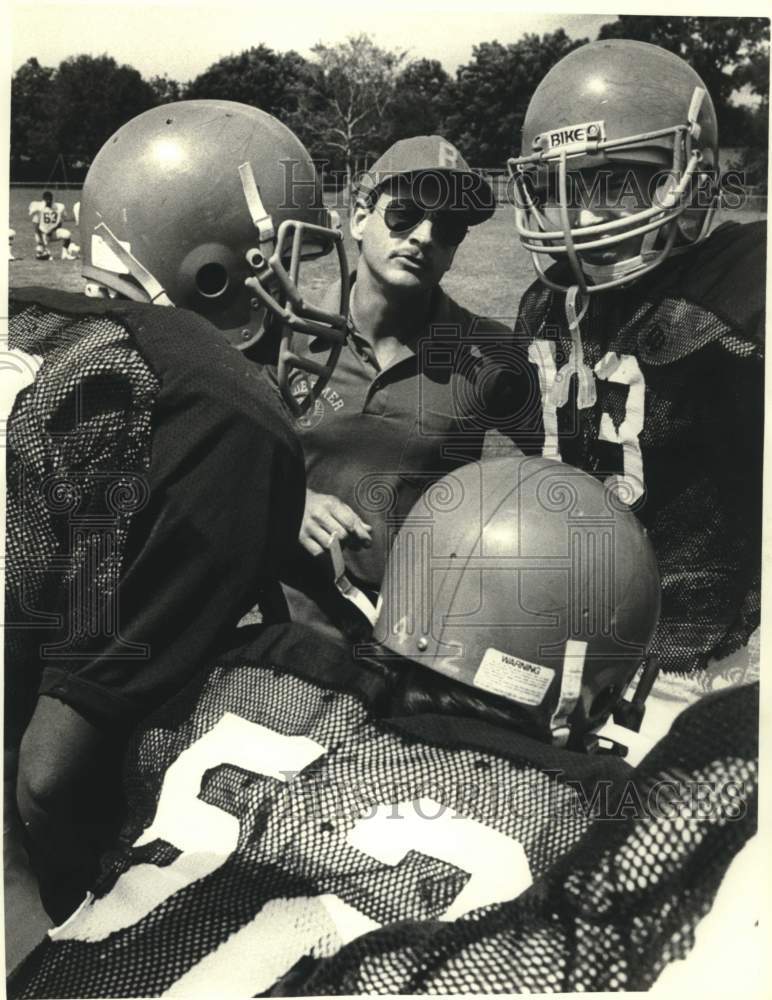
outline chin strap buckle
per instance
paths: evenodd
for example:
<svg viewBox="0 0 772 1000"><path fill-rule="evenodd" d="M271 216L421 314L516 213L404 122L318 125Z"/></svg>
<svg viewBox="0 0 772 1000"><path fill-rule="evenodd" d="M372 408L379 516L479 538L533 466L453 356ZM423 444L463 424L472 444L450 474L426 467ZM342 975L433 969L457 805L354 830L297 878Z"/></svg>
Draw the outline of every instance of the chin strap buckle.
<svg viewBox="0 0 772 1000"><path fill-rule="evenodd" d="M357 609L367 620L371 627L375 625L378 615L379 608L372 603L365 593L355 586L348 577L339 539L337 532L333 532L330 536L327 546L332 562L334 582L336 588L343 597L354 605Z"/></svg>
<svg viewBox="0 0 772 1000"><path fill-rule="evenodd" d="M645 659L633 698L629 701L622 699L615 709L613 714L614 722L637 733L640 729L645 712L645 702L649 695L660 669L659 658L655 653Z"/></svg>
<svg viewBox="0 0 772 1000"><path fill-rule="evenodd" d="M650 693L659 671L659 658L653 654L645 659L639 673L635 694L631 700L622 699L614 709L613 716L595 731L586 736L586 748L589 752L613 754L623 757L635 767L651 749L657 741L650 736L639 733L645 712L645 702Z"/></svg>
<svg viewBox="0 0 772 1000"><path fill-rule="evenodd" d="M652 748L655 742L635 731L608 720L599 729L589 736L590 744L587 748L590 753L620 756L627 760L632 766L636 766Z"/></svg>

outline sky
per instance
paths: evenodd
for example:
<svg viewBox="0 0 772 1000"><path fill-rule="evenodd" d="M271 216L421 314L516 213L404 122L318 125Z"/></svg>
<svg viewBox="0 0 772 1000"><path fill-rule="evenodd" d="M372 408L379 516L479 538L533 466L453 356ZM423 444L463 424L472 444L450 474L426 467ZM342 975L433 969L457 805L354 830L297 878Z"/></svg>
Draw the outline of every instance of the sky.
<svg viewBox="0 0 772 1000"><path fill-rule="evenodd" d="M362 30L372 35L378 44L389 49L408 49L410 58L437 58L450 73L470 59L473 44L496 39L504 43L517 40L524 32L544 33L563 26L571 37L595 37L601 24L614 19L620 4L595 3L592 8L610 13L582 14L580 4L566 0L559 6L563 13L549 13L549 4L490 3L485 0L464 3L457 0L387 0L376 3L307 2L231 2L175 0L147 3L136 0L64 2L60 0L9 0L11 34L11 67L14 71L33 54L42 65L54 65L72 54L107 54L138 69L146 77L164 73L181 81L191 79L221 57L263 43L280 52L292 48L306 56L316 42L334 43ZM648 13L651 4L640 8Z"/></svg>
<svg viewBox="0 0 772 1000"><path fill-rule="evenodd" d="M437 58L450 73L471 58L473 44L494 39L504 43L518 40L525 32L545 33L563 27L571 37L596 37L599 26L614 19L621 5L627 13L673 13L672 6L657 8L657 0L642 2L597 0L590 9L601 13L584 14L581 0L565 0L558 4L493 0L384 0L368 4L363 0L229 0L225 2L194 0L77 0L0 0L7 12L10 29L10 62L12 71L33 55L42 65L54 65L73 54L107 54L138 69L146 77L164 74L183 82L191 79L221 57L263 43L279 52L294 49L306 57L316 42L335 43L354 33L367 32L384 48L408 51L409 58ZM699 3L679 2L678 14L735 14L767 12L758 2L739 2L729 8L725 0L703 0Z"/></svg>

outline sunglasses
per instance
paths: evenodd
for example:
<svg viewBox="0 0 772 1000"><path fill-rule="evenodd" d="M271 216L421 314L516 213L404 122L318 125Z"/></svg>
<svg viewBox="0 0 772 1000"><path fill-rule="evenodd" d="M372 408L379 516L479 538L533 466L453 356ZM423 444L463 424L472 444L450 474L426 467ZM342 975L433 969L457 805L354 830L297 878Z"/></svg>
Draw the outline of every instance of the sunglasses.
<svg viewBox="0 0 772 1000"><path fill-rule="evenodd" d="M428 211L413 201L392 201L381 211L389 232L397 234L405 234L416 228L424 219L431 218L434 236L437 240L449 246L459 246L467 234L468 226L462 217L450 210L438 211Z"/></svg>

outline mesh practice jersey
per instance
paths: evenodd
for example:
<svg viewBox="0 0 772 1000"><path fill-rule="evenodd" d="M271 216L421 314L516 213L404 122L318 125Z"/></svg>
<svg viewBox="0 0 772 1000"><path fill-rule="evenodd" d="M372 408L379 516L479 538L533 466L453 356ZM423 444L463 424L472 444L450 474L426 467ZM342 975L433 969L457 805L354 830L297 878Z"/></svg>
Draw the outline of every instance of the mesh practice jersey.
<svg viewBox="0 0 772 1000"><path fill-rule="evenodd" d="M584 837L521 896L449 924L425 922L392 926L356 940L307 975L298 977L282 995L513 993L645 991L687 958L679 987L687 995L691 976L705 982L692 950L706 914L719 922L724 961L732 962L734 934L743 930L726 922L719 893L731 864L756 831L758 803L757 769L758 683L705 697L677 719L669 735L641 762L626 786L612 821L597 818ZM741 911L747 929L759 918L760 891Z"/></svg>
<svg viewBox="0 0 772 1000"><path fill-rule="evenodd" d="M385 693L381 674L298 624L260 629L252 641L226 654L143 726L129 755L126 773L130 815L120 846L106 862L94 894L29 957L11 983L10 995L29 997L200 995L224 997L298 991L307 981L321 992L350 992L423 989L434 957L448 961L453 971L437 982L439 991L513 990L527 983L558 985L579 959L569 940L549 939L550 921L570 931L578 901L560 865L590 837L607 837L622 859L584 849L584 865L593 867L586 904L600 909L625 889L628 913L664 880L668 892L683 888L679 867L746 799L727 790L727 782L753 781L745 743L716 775L712 814L671 820L671 845L665 828L639 857L631 835L646 836L650 769L638 783L635 772L617 756L593 757L549 748L489 722L431 715L383 719L378 709ZM533 936L517 945L519 898L542 900L545 884L556 898L565 893L564 910L542 914ZM704 738L696 755L675 757L680 781L708 773L715 758ZM511 912L512 949L502 937L469 941L476 928L499 924ZM661 932L672 935L697 920L687 904ZM325 967L347 944L365 962ZM595 958L580 981L609 980L609 970ZM603 929L630 932L611 908ZM443 940L442 952L423 945L435 933ZM381 960L384 939L402 950ZM713 858L712 874L730 857ZM672 952L689 950L686 937ZM733 828L747 837L747 823Z"/></svg>
<svg viewBox="0 0 772 1000"><path fill-rule="evenodd" d="M246 996L271 989L302 961L329 956L354 937L399 920L452 920L480 907L516 896L577 841L590 824L589 804L597 794L613 804L630 769L618 758L593 758L554 750L482 722L432 716L380 721L374 708L383 694L381 677L300 625L268 627L256 641L233 652L147 722L128 758L127 785L130 817L121 848L109 862L93 896L24 966L24 996L143 996L160 994Z"/></svg>
<svg viewBox="0 0 772 1000"><path fill-rule="evenodd" d="M529 358L539 371L545 429L544 455L560 458L612 483L619 496L631 505L647 529L657 556L663 585L662 615L652 648L664 670L690 672L741 647L759 623L760 598L761 496L764 408L763 365L766 225L728 223L715 230L704 244L670 260L640 282L591 296L588 312L581 322L581 350L573 346L564 311L565 296L536 281L523 297L515 333L528 342Z"/></svg>
<svg viewBox="0 0 772 1000"><path fill-rule="evenodd" d="M276 579L284 550L297 535L304 501L304 473L300 447L267 380L206 321L187 311L127 302L90 300L80 295L31 289L15 292L11 302L10 341L13 348L43 360L33 382L17 396L7 427L6 667L6 739L18 743L39 693L56 696L102 727L131 726L140 715L162 702L208 660L269 581Z"/></svg>

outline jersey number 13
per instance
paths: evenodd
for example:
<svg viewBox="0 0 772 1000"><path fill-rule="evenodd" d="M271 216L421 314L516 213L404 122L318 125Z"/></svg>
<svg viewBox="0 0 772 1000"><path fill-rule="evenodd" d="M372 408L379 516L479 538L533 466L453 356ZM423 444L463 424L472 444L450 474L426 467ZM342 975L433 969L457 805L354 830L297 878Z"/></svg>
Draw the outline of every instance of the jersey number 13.
<svg viewBox="0 0 772 1000"><path fill-rule="evenodd" d="M643 462L639 438L643 429L645 405L645 380L635 356L626 354L620 355L608 351L593 369L594 379L629 386L624 418L617 429L609 413L602 412L597 439L622 446L622 473L610 476L606 483L626 503L631 505L644 494ZM569 382L576 368L573 345L568 361L561 368L557 369L555 342L547 340L534 340L529 347L529 360L536 365L539 375L545 436L543 456L560 460L557 411L569 401Z"/></svg>

